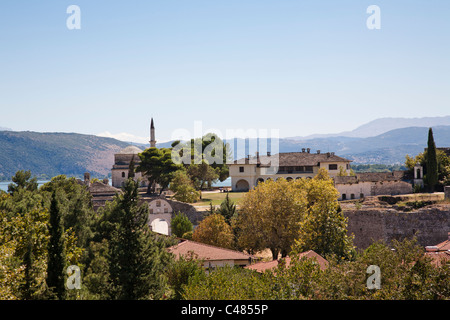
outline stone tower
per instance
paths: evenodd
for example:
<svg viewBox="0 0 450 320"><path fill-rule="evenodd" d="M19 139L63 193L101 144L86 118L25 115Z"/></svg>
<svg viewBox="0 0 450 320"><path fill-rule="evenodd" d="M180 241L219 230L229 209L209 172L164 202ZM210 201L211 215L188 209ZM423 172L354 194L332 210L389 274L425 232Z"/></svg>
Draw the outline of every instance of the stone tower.
<svg viewBox="0 0 450 320"><path fill-rule="evenodd" d="M150 133L150 147L156 147L155 133L155 129L154 125L153 118L151 118Z"/></svg>

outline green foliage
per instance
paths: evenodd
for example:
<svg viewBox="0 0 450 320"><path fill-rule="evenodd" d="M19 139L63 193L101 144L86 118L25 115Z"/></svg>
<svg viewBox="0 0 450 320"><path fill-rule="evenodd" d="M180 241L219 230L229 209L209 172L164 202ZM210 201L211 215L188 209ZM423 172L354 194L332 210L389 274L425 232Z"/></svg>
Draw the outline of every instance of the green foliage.
<svg viewBox="0 0 450 320"><path fill-rule="evenodd" d="M154 192L152 189L155 183L159 184L161 188L160 193L168 187L172 179L175 172L184 168L180 165L176 164L172 161L171 149L167 148L148 148L143 152L139 154L140 159L141 161L139 165L136 170L139 172L143 172L149 179L149 193Z"/></svg>
<svg viewBox="0 0 450 320"><path fill-rule="evenodd" d="M224 143L218 136L212 133L208 133L201 138L193 139L183 144L178 142L173 144L174 150L174 154L180 162L183 161L187 171L196 189L200 190L211 187L212 183L218 180L223 181L229 177L229 170L227 163L231 156L231 152L229 149L229 145ZM185 152L190 152L190 157L186 157Z"/></svg>
<svg viewBox="0 0 450 320"><path fill-rule="evenodd" d="M393 241L389 246L381 242L376 242L365 250L357 254L353 260L343 260L337 257L329 257L329 265L322 270L314 259L304 257L300 259L293 252L288 266L282 258L276 268L260 273L239 268L221 267L207 274L195 277L191 277L189 282L184 288L183 298L188 299L210 300L215 299L266 299L287 300L292 299L339 300L355 299L372 300L407 300L450 299L450 264L446 263L436 266L423 253L423 249L413 240ZM381 275L381 289L367 289L368 274L367 269L371 264L380 267Z"/></svg>
<svg viewBox="0 0 450 320"><path fill-rule="evenodd" d="M64 270L66 265L62 219L55 193L53 193L50 207L49 230L48 257L46 283L52 295L60 300L65 298Z"/></svg>
<svg viewBox="0 0 450 320"><path fill-rule="evenodd" d="M172 234L173 234L178 237L183 237L184 234L188 232L192 232L193 230L193 226L191 222L188 218L184 213L179 212L172 218L171 223L171 228Z"/></svg>
<svg viewBox="0 0 450 320"><path fill-rule="evenodd" d="M185 257L181 255L178 260L170 264L167 269L166 274L168 281L168 283L171 288L170 298L177 300L181 299L184 293L184 289L191 279L196 278L204 278L204 271L202 267L201 268L201 263L193 253Z"/></svg>
<svg viewBox="0 0 450 320"><path fill-rule="evenodd" d="M179 201L189 203L193 203L199 200L200 196L200 192L194 188L190 178L184 170L177 170L173 175L173 177L170 183L169 189L174 192L173 198Z"/></svg>
<svg viewBox="0 0 450 320"><path fill-rule="evenodd" d="M237 216L237 211L236 204L233 203L229 198L229 193L227 193L225 199L215 211L215 213L222 215L227 223L231 224L232 217L233 218Z"/></svg>
<svg viewBox="0 0 450 320"><path fill-rule="evenodd" d="M36 177L32 178L31 177L31 171L26 171L20 170L10 179L14 182L8 185L8 191L11 195L21 189L24 189L28 191L36 191L38 186Z"/></svg>
<svg viewBox="0 0 450 320"><path fill-rule="evenodd" d="M208 216L203 220L200 223L194 231L193 235L192 240L199 242L216 246L224 248L232 248L234 239L234 236L231 227L226 223L225 218L221 215L217 214L213 214Z"/></svg>
<svg viewBox="0 0 450 320"><path fill-rule="evenodd" d="M116 196L111 206L106 208L104 221L109 222L109 228L107 228L109 243L108 253L109 261L109 281L112 289L110 293L112 299L138 299L161 298L165 291L164 279L159 276L164 269L164 265L169 262L170 256L158 242L156 235L150 232L147 222L148 214L148 206L144 204L140 205L138 195L138 184L131 179L125 181L122 194Z"/></svg>

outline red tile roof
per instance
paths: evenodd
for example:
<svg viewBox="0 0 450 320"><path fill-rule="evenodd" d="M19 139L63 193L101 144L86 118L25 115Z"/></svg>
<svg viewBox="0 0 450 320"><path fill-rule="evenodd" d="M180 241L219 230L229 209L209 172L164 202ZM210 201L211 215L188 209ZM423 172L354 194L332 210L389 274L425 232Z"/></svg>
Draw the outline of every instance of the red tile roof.
<svg viewBox="0 0 450 320"><path fill-rule="evenodd" d="M189 255L190 253L194 253L198 259L209 261L222 260L245 260L254 259L253 255L246 254L242 252L218 247L189 240L184 240L178 244L168 248L168 251L174 254L178 258L180 255L185 256Z"/></svg>
<svg viewBox="0 0 450 320"><path fill-rule="evenodd" d="M279 260L272 260L272 261L256 263L245 267L245 268L259 272L263 272L266 270L272 269L277 267L279 263ZM328 261L318 254L312 250L310 250L299 254L299 259L304 258L302 257L311 258L315 258L317 262L322 270L326 268L328 265ZM289 256L285 258L285 260L286 266L289 267L291 260Z"/></svg>

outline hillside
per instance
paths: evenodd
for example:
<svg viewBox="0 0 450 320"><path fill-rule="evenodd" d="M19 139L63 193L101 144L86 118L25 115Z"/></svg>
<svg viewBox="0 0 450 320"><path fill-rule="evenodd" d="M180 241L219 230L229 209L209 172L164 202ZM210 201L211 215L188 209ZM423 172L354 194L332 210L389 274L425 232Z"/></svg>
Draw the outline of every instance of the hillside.
<svg viewBox="0 0 450 320"><path fill-rule="evenodd" d="M310 148L312 153L318 150L322 152L334 152L339 155L354 161L354 163L367 164L389 164L404 163L406 154L414 156L423 151L427 144L428 128L424 127L411 127L392 130L377 136L365 138L345 137L337 137L306 139L280 139L279 146L280 152L290 152L301 151L302 148ZM437 126L433 128L435 142L438 147L450 147L450 126ZM243 147L239 146L239 151L241 155L254 154L255 150L242 151Z"/></svg>
<svg viewBox="0 0 450 320"><path fill-rule="evenodd" d="M130 144L110 138L104 138L91 135L87 135L72 133L48 133L26 132L0 131L0 179L8 179L19 170L30 170L33 175L39 176L43 175L49 177L61 174L65 174L71 176L82 176L87 170L94 176L102 177L108 175L113 164L113 154Z"/></svg>
<svg viewBox="0 0 450 320"><path fill-rule="evenodd" d="M412 127L421 127L450 126L450 116L445 116L441 117L433 117L411 118L379 118L364 124L351 131L347 131L333 134L315 134L304 137L294 137L288 138L294 140L300 140L321 138L342 137L365 138L378 136L379 135L393 130Z"/></svg>

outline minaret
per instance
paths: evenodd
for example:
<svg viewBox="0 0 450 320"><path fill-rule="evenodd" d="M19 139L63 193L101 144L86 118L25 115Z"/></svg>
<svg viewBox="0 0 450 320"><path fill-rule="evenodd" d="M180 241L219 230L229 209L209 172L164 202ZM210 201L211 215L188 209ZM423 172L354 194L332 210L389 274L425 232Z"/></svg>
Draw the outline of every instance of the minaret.
<svg viewBox="0 0 450 320"><path fill-rule="evenodd" d="M151 118L150 133L150 147L156 147L155 132L154 124L153 119L154 118Z"/></svg>

